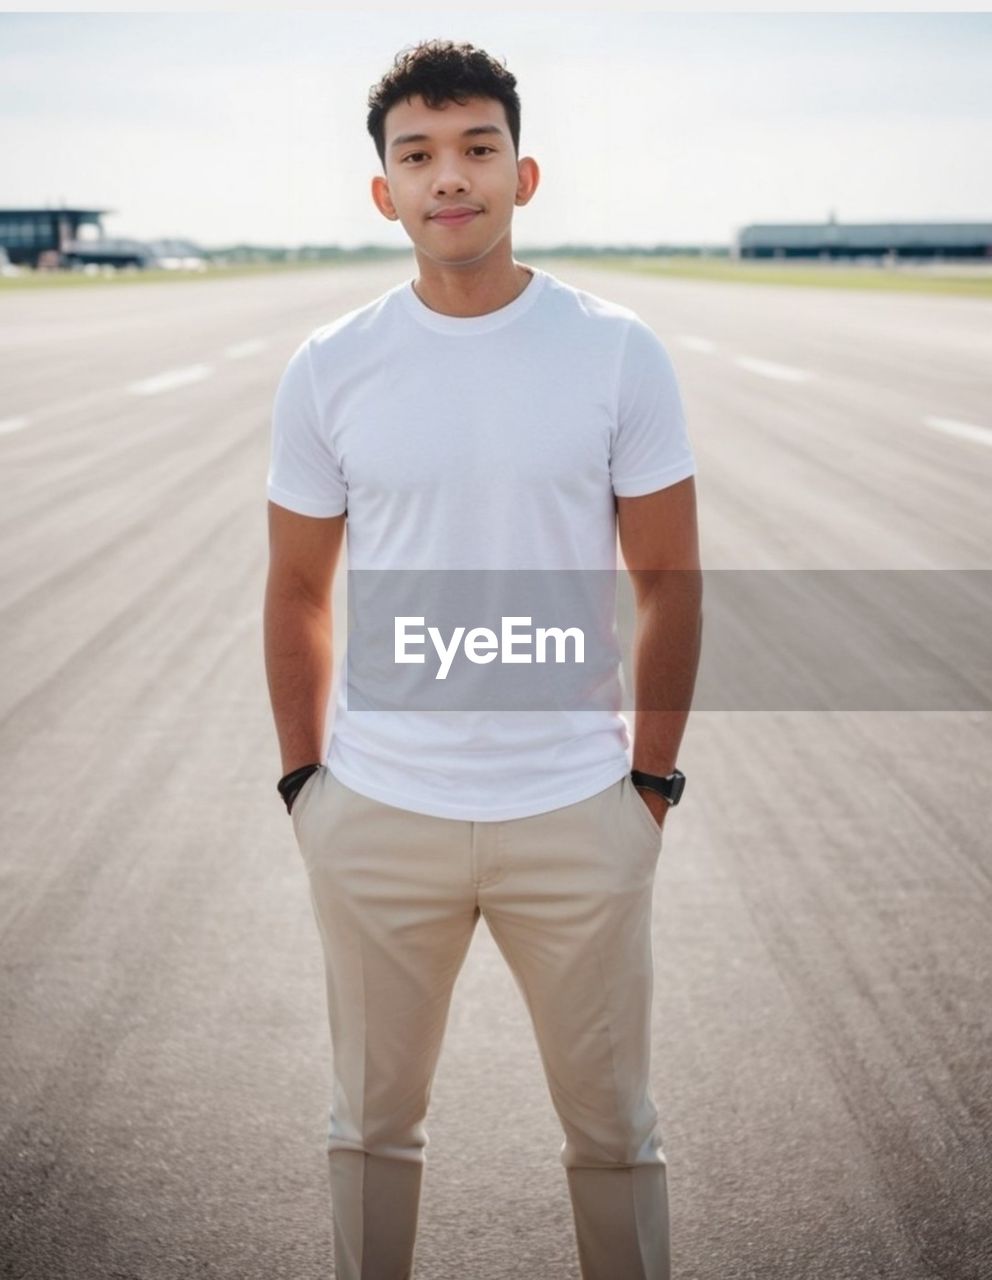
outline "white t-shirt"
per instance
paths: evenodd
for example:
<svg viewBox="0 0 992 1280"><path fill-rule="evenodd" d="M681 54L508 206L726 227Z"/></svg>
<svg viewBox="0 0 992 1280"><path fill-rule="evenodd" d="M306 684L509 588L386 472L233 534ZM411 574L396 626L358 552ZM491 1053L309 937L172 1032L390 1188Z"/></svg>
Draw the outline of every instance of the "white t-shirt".
<svg viewBox="0 0 992 1280"><path fill-rule="evenodd" d="M267 492L272 502L306 516L329 517L347 511L347 570L618 570L614 497L652 493L694 474L695 464L674 369L664 345L633 310L576 288L539 268L529 268L533 278L512 302L483 316L457 317L435 312L419 299L410 279L311 333L290 358L275 395ZM631 767L629 726L622 713L619 662L612 710L356 710L347 708L347 678L340 679L325 764L346 786L376 800L424 814L477 821L505 820L537 814L582 800L617 782Z"/></svg>

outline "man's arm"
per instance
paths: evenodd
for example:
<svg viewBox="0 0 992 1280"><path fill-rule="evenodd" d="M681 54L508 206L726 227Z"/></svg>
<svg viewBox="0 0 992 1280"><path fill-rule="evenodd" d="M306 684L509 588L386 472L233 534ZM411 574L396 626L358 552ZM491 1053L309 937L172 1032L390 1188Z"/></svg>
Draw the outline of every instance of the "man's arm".
<svg viewBox="0 0 992 1280"><path fill-rule="evenodd" d="M322 759L325 712L333 675L331 589L343 539L346 514L322 518L301 515L268 501L269 563L263 614L265 664L271 702L280 749L283 774Z"/></svg>
<svg viewBox="0 0 992 1280"><path fill-rule="evenodd" d="M702 624L702 576L699 557L694 476L660 490L637 497L616 497L618 534L622 555L633 583L637 612L633 646L635 710L633 768L664 777L673 770L689 713L699 660ZM659 822L669 807L664 798L650 791L642 793Z"/></svg>

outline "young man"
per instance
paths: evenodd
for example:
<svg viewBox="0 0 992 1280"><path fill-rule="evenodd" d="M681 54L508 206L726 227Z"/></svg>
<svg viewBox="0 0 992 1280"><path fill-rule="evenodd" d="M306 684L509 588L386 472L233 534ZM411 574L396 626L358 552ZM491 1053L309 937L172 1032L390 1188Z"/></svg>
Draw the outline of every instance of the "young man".
<svg viewBox="0 0 992 1280"><path fill-rule="evenodd" d="M651 904L663 822L684 781L675 764L695 680L702 621L692 456L675 376L665 348L638 315L512 258L511 217L538 189L539 166L519 153L519 102L512 74L473 46L432 41L402 54L370 95L368 125L384 169L372 182L372 199L385 218L400 221L413 244L419 275L312 333L290 358L276 394L268 487L271 555L264 614L267 674L285 777L279 782L306 868L324 952L334 1072L328 1146L338 1280L399 1280L412 1272L427 1132L424 1123L453 987L481 913L525 997L565 1140L562 1151L584 1280L667 1280L670 1266L666 1165L649 1078L652 981ZM324 728L332 673L330 590L347 519L349 576L398 570L423 576L467 569L472 583L494 569L515 583L523 570L616 572L617 533L636 596L634 746L617 707L492 710L356 709L342 680L327 751Z"/></svg>

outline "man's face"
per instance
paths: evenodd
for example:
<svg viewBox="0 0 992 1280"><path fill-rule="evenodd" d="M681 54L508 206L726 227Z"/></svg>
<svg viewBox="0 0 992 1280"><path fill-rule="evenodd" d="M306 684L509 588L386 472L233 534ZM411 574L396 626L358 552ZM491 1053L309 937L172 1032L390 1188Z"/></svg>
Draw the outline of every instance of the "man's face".
<svg viewBox="0 0 992 1280"><path fill-rule="evenodd" d="M392 220L399 219L419 252L441 263L467 263L483 257L509 233L515 204L527 204L539 178L536 164L531 158L516 159L502 102L485 98L470 98L462 105L451 101L439 108L428 108L420 95L393 105L385 118L386 174L373 179L372 197L382 213ZM437 215L459 207L473 210L468 216L448 219Z"/></svg>

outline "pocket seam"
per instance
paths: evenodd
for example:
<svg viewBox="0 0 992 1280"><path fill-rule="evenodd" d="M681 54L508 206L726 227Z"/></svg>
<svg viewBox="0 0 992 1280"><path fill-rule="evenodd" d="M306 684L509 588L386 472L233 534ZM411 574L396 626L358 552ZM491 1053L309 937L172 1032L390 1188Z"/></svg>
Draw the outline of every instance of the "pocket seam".
<svg viewBox="0 0 992 1280"><path fill-rule="evenodd" d="M303 806L304 798L309 794L316 779L320 778L324 770L325 766L321 765L319 769L315 770L306 780L294 800L290 812L290 816L295 828Z"/></svg>
<svg viewBox="0 0 992 1280"><path fill-rule="evenodd" d="M651 811L633 783L628 777L627 781L635 805L641 812L643 820L649 824L655 839L659 842L663 835L663 827L659 825Z"/></svg>

